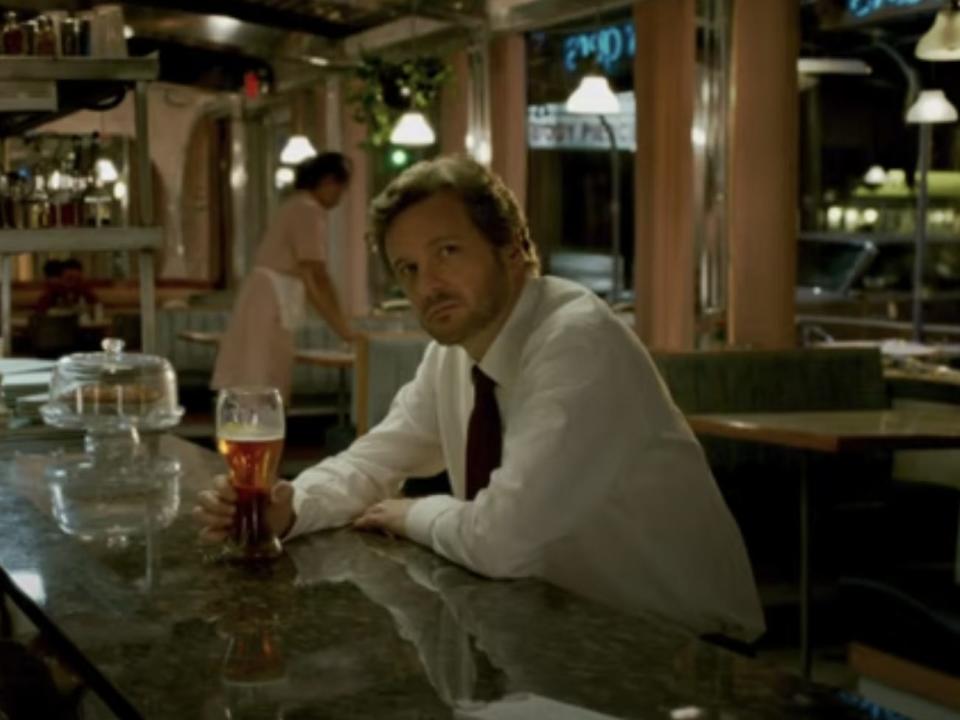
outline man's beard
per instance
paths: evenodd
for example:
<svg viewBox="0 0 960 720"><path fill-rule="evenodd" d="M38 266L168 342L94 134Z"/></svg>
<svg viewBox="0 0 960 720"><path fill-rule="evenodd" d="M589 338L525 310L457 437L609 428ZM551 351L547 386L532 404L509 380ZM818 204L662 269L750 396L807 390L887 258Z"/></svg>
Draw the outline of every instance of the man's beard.
<svg viewBox="0 0 960 720"><path fill-rule="evenodd" d="M455 345L463 343L480 332L498 318L507 299L508 287L501 268L497 268L481 293L478 304L468 310L460 294L440 293L426 304L420 320L421 325L432 338L442 345ZM430 319L430 307L452 301L457 304L450 310L451 314L467 313L458 320L443 322L438 319Z"/></svg>

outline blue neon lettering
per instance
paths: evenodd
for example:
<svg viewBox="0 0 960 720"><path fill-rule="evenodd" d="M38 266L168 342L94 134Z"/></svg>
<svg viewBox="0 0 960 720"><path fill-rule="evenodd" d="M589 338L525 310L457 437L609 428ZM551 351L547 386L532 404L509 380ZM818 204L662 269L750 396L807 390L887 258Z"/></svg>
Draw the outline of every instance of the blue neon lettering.
<svg viewBox="0 0 960 720"><path fill-rule="evenodd" d="M573 34L563 40L563 58L565 68L570 72L575 72L581 60L594 56L596 61L606 72L610 72L615 65L626 57L634 57L636 49L636 40L634 28L631 21L617 25L605 26L589 32Z"/></svg>
<svg viewBox="0 0 960 720"><path fill-rule="evenodd" d="M857 18L865 18L885 8L893 8L914 7L926 1L927 0L847 0L847 9L850 14Z"/></svg>

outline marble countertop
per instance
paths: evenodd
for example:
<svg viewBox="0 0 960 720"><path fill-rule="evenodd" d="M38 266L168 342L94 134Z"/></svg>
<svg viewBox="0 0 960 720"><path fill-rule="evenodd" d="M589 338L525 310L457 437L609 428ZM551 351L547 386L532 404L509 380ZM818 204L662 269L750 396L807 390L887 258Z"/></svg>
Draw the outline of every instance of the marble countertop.
<svg viewBox="0 0 960 720"><path fill-rule="evenodd" d="M159 437L156 452L180 463L180 472L170 470L149 500L96 491L93 495L57 479L55 471L80 445L68 442L65 456L52 453L63 438L0 443L0 565L22 595L79 650L133 709L130 716L161 719L430 718L732 718L861 717L857 698L810 685L758 662L714 648L662 620L623 615L534 580L489 582L407 542L345 530L294 540L276 563L256 568L225 563L198 545L190 511L196 493L223 464L215 454L170 436ZM111 511L142 514L142 526L107 543L102 518ZM99 703L87 718L110 717Z"/></svg>

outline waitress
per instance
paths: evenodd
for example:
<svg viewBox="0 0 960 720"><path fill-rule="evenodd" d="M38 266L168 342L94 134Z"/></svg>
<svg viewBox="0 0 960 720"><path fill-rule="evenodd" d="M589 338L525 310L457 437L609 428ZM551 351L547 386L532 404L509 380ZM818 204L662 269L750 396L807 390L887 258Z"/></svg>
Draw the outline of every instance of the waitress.
<svg viewBox="0 0 960 720"><path fill-rule="evenodd" d="M295 349L294 334L305 318L305 302L309 301L334 332L348 343L356 337L342 312L326 266L327 212L338 204L349 182L350 170L347 158L340 153L322 153L296 166L295 193L281 205L261 241L252 272L241 285L227 329L221 341L211 384L213 389L242 385L272 386L279 389L286 403L290 400Z"/></svg>

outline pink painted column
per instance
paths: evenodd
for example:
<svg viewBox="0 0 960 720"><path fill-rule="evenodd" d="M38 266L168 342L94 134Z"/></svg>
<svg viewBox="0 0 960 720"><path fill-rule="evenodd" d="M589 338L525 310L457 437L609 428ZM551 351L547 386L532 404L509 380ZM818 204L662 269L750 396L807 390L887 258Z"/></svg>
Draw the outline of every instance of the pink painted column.
<svg viewBox="0 0 960 720"><path fill-rule="evenodd" d="M461 154L465 152L465 140L468 123L468 109L470 93L470 81L467 51L462 49L454 52L446 59L452 68L452 75L443 86L440 97L440 126L438 130L440 151L443 154Z"/></svg>
<svg viewBox="0 0 960 720"><path fill-rule="evenodd" d="M492 169L502 177L507 185L515 194L521 207L525 209L527 179L526 106L526 80L527 76L525 42L522 34L511 34L493 38L490 47L490 86L492 153Z"/></svg>
<svg viewBox="0 0 960 720"><path fill-rule="evenodd" d="M732 46L733 50L731 132L729 168L730 205L729 218L730 265L729 279L728 342L733 345L761 348L786 348L795 345L794 313L798 216L797 204L798 162L798 100L796 64L799 50L799 10L792 0L737 0L733 15Z"/></svg>
<svg viewBox="0 0 960 720"><path fill-rule="evenodd" d="M640 337L649 347L661 350L687 350L693 348L695 329L694 189L691 133L694 109L695 67L695 0L643 0L634 4L636 43L634 74L636 113L635 189L634 194L635 232L634 276L636 329Z"/></svg>

